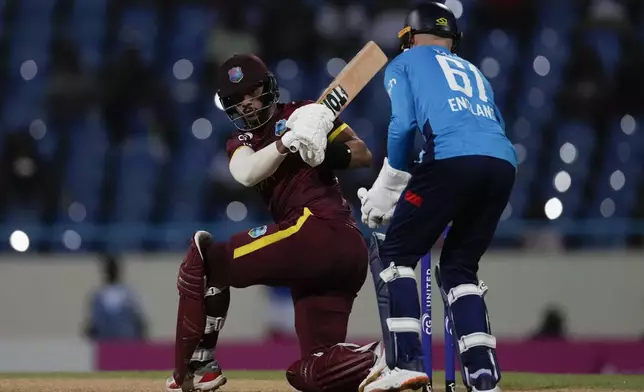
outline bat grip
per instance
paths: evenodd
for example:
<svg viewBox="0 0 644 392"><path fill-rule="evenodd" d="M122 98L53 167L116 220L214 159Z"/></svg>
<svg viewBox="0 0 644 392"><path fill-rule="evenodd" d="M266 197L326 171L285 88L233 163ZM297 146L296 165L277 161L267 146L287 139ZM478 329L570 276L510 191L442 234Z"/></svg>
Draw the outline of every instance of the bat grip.
<svg viewBox="0 0 644 392"><path fill-rule="evenodd" d="M289 146L289 150L293 153L299 151L300 146L300 142L296 140Z"/></svg>

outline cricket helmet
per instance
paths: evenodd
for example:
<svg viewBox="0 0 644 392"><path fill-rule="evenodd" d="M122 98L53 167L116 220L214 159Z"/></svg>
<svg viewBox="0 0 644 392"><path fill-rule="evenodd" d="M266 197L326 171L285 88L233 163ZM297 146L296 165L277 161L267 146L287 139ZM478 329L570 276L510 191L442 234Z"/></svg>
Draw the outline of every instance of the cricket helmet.
<svg viewBox="0 0 644 392"><path fill-rule="evenodd" d="M445 38L449 38L453 40L451 51L455 52L462 36L458 29L456 18L452 11L442 3L432 1L420 3L406 16L405 25L397 34L401 44L401 50L408 49L413 44L413 36L416 34L429 34Z"/></svg>
<svg viewBox="0 0 644 392"><path fill-rule="evenodd" d="M276 79L262 60L253 54L242 54L233 56L222 64L218 72L217 81L218 90L216 96L222 108L231 121L239 130L252 131L266 124L271 118L279 100L279 90ZM258 98L262 104L260 108L248 109L250 101L253 101ZM261 87L259 94L253 98L245 100L245 97Z"/></svg>

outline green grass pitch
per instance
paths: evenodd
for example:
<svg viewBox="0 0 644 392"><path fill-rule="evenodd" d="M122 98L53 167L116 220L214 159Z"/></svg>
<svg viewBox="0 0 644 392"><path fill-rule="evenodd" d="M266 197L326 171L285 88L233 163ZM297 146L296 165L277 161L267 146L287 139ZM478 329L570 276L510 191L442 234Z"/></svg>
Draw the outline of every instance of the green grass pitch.
<svg viewBox="0 0 644 392"><path fill-rule="evenodd" d="M584 375L550 374L504 373L501 385L503 389L515 390L566 389L591 389L614 390L644 390L644 375ZM163 379L168 376L169 372L93 372L91 373L0 373L0 379L17 378L36 378L43 377L67 379L86 379L123 378L146 379ZM230 380L284 380L284 373L279 371L229 371L225 373ZM436 388L441 388L444 382L443 373L435 372L433 382ZM456 382L460 386L460 379Z"/></svg>

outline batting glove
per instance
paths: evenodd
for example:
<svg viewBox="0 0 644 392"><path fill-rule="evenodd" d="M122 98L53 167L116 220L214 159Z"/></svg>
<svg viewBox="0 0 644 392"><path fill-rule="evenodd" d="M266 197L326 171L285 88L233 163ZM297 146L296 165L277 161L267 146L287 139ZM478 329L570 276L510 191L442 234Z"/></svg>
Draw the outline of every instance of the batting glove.
<svg viewBox="0 0 644 392"><path fill-rule="evenodd" d="M287 121L287 127L297 134L298 139L304 139L307 143L308 150L326 150L326 138L328 133L332 130L335 117L332 111L325 106L320 104L312 103L298 108L293 112ZM289 148L293 153L299 150L299 142L294 142ZM310 164L310 157L307 162L306 153L301 155L306 162Z"/></svg>

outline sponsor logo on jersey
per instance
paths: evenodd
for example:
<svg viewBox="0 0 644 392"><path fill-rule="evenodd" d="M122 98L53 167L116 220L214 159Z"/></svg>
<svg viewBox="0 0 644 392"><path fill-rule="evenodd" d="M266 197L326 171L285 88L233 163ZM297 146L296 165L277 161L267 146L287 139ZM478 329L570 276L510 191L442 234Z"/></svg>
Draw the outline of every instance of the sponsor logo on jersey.
<svg viewBox="0 0 644 392"><path fill-rule="evenodd" d="M249 230L248 234L251 238L255 239L260 237L267 233L267 227L268 226L264 225Z"/></svg>
<svg viewBox="0 0 644 392"><path fill-rule="evenodd" d="M231 68L228 72L228 74L230 82L234 83L238 83L243 79L244 75L240 66Z"/></svg>
<svg viewBox="0 0 644 392"><path fill-rule="evenodd" d="M275 135L279 137L283 135L286 131L287 128L285 119L280 119L275 125Z"/></svg>

